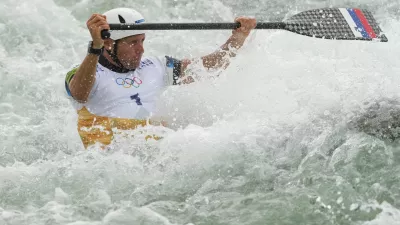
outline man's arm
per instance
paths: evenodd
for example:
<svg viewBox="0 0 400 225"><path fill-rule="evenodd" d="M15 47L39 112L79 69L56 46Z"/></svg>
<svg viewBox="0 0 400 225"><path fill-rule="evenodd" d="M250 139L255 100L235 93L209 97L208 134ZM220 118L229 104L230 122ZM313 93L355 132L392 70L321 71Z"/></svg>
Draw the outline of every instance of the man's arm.
<svg viewBox="0 0 400 225"><path fill-rule="evenodd" d="M88 54L74 74L69 77L67 83L70 93L75 100L82 103L86 102L88 98L95 81L96 67L98 60L99 56L92 54ZM93 43L93 48L99 49L103 47L104 41L101 37L101 30L105 29L109 29L109 26L104 15L98 14L93 14L87 22L87 26L89 30L92 37Z"/></svg>
<svg viewBox="0 0 400 225"><path fill-rule="evenodd" d="M240 23L241 27L232 31L232 34L228 40L216 51L208 55L201 57L204 67L209 69L226 68L230 62L230 58L236 55L235 51L242 47L246 39L249 35L252 29L256 28L256 21L254 18L244 17L239 17L234 20ZM187 66L190 64L190 60L186 59L182 61L182 75Z"/></svg>
<svg viewBox="0 0 400 225"><path fill-rule="evenodd" d="M225 68L229 65L230 61L229 59L232 57L236 56L236 55L235 51L242 47L244 42L246 39L248 35L247 34L239 33L238 34L237 32L232 34L230 38L216 51L208 55L202 57L204 67L211 69L220 68L224 67Z"/></svg>
<svg viewBox="0 0 400 225"><path fill-rule="evenodd" d="M96 67L98 60L98 56L92 54L88 54L85 58L82 63L79 67L75 72L75 73L70 75L70 81L67 80L69 87L70 92L72 97L77 101L81 103L86 102L88 98L95 81Z"/></svg>

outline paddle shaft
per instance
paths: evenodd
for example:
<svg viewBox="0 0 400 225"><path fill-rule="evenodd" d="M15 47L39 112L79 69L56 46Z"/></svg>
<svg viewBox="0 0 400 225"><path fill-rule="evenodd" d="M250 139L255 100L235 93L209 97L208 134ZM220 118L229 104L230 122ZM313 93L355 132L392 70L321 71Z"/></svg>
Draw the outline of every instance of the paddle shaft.
<svg viewBox="0 0 400 225"><path fill-rule="evenodd" d="M133 24L109 24L111 30L218 30L231 29L235 29L240 27L240 23L146 23L141 25ZM260 22L256 25L255 29L284 29L287 23L281 22ZM110 33L106 30L102 30L102 36L104 39L110 37Z"/></svg>
<svg viewBox="0 0 400 225"><path fill-rule="evenodd" d="M240 23L149 23L143 24L138 25L132 24L110 24L110 29L113 30L192 30L225 29L234 29L240 27ZM256 29L277 29L284 28L287 24L283 22L261 22L257 24Z"/></svg>

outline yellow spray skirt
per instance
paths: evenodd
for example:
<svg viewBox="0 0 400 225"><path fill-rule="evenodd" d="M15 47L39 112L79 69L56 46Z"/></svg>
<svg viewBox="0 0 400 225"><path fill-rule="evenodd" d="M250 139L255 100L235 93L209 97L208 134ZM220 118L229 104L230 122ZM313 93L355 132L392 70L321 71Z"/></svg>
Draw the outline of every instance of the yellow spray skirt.
<svg viewBox="0 0 400 225"><path fill-rule="evenodd" d="M85 148L98 142L104 145L108 145L112 142L114 134L113 133L113 128L124 130L132 130L137 128L141 126L146 126L148 123L152 125L152 121L141 120L133 119L109 118L110 117L97 116L91 113L84 107L78 111L78 132ZM147 141L148 138L154 138L156 141L162 138L154 135L149 135L145 137Z"/></svg>

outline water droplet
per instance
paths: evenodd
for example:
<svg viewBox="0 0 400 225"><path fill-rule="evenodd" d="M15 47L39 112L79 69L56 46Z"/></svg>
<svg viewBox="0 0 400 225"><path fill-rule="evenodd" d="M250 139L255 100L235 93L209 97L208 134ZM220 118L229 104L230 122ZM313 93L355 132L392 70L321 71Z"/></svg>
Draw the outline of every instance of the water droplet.
<svg viewBox="0 0 400 225"><path fill-rule="evenodd" d="M350 210L350 211L354 211L358 209L359 208L359 204L357 203L353 203L352 205L351 203Z"/></svg>

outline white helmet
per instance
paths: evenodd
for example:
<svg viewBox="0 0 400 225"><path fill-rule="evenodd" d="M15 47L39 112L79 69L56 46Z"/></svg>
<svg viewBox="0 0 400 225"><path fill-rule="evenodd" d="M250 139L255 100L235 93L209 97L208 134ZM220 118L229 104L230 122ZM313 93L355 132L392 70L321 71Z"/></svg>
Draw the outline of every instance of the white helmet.
<svg viewBox="0 0 400 225"><path fill-rule="evenodd" d="M138 24L144 23L145 21L144 17L138 12L135 10L128 8L116 8L103 13L106 17L107 22L110 24L114 23L119 24L121 23ZM110 30L110 34L111 34L110 38L114 40L116 40L131 36L146 33L142 30Z"/></svg>

